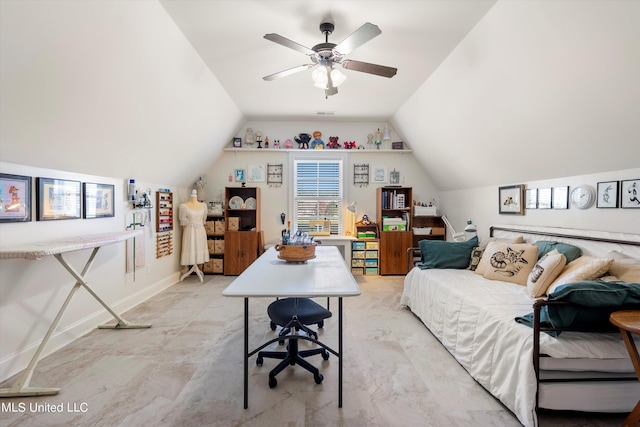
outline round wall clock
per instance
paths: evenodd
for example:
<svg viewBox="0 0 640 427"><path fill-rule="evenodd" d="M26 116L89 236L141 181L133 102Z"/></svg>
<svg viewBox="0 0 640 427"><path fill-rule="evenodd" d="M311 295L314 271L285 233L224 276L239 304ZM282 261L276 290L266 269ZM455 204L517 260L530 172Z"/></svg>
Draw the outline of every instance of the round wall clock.
<svg viewBox="0 0 640 427"><path fill-rule="evenodd" d="M570 196L570 200L573 207L580 209L586 209L590 207L594 202L596 197L595 191L591 186L587 185L581 185L574 187L571 191Z"/></svg>

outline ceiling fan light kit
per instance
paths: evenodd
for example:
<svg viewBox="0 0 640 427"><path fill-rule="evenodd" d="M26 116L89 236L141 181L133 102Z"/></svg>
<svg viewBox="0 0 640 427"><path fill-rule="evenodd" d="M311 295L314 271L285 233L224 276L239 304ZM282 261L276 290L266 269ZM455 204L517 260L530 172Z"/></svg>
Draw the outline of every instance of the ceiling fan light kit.
<svg viewBox="0 0 640 427"><path fill-rule="evenodd" d="M325 90L325 97L331 96L338 93L337 87L346 81L346 75L334 68L334 64L341 64L345 69L367 73L389 78L393 77L397 72L396 68L347 59L343 58L358 47L382 33L379 27L370 23L366 23L340 43L336 45L328 42L328 37L334 30L334 23L321 23L320 30L325 36L325 42L309 48L292 41L275 33L265 34L264 38L274 42L308 55L313 64L305 64L263 77L263 79L268 81L287 76L316 67L311 74L315 86Z"/></svg>

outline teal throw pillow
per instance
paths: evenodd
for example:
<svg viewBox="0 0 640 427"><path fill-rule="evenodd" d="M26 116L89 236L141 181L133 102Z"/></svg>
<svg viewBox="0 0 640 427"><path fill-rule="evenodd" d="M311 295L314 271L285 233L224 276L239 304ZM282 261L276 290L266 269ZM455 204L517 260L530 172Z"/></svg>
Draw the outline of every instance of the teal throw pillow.
<svg viewBox="0 0 640 427"><path fill-rule="evenodd" d="M538 241L534 243L538 248L538 259L542 258L546 254L556 249L560 253L565 255L567 264L573 261L578 258L582 255L581 249L575 246L564 243L552 241Z"/></svg>
<svg viewBox="0 0 640 427"><path fill-rule="evenodd" d="M478 240L476 235L471 239L464 242L450 242L435 240L421 240L419 243L422 261L421 269L433 269L437 268L444 269L467 269L470 263L472 250L478 246Z"/></svg>

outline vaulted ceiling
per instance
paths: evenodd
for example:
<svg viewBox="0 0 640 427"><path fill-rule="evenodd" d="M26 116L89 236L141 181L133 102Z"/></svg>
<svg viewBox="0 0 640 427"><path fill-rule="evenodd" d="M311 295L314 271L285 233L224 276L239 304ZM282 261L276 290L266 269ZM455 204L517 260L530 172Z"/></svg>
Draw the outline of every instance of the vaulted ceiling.
<svg viewBox="0 0 640 427"><path fill-rule="evenodd" d="M418 1L414 0L366 1L217 0L213 1L159 0L164 7L248 120L306 120L316 118L318 112L331 113L331 120L388 120L424 82L494 4L496 0ZM383 33L348 54L347 58L398 68L398 74L390 79L340 68L347 77L336 95L326 99L323 90L313 86L310 69L275 81L263 81L264 76L311 62L305 54L264 39L266 33L276 33L308 48L326 41L318 26L323 22L334 22L335 28L328 41L337 44L367 22L377 25Z"/></svg>

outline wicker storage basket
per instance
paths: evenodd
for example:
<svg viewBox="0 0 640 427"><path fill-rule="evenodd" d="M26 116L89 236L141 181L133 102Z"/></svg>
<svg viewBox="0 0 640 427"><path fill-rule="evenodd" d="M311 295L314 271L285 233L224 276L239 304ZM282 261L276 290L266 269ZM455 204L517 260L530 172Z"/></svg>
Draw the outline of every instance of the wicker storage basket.
<svg viewBox="0 0 640 427"><path fill-rule="evenodd" d="M315 258L315 244L307 245L287 245L277 244L274 249L279 252L278 258L284 260L288 262L305 262L311 259Z"/></svg>

